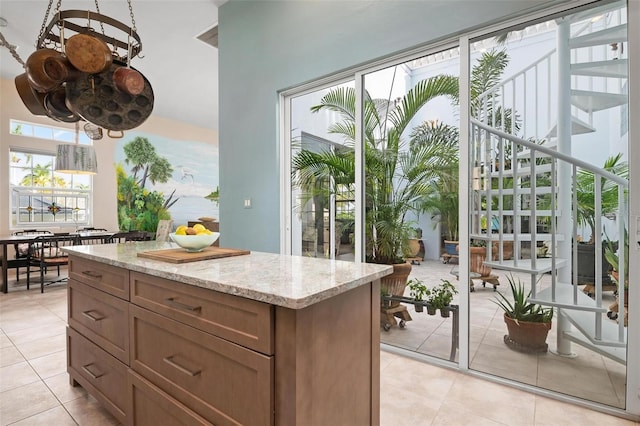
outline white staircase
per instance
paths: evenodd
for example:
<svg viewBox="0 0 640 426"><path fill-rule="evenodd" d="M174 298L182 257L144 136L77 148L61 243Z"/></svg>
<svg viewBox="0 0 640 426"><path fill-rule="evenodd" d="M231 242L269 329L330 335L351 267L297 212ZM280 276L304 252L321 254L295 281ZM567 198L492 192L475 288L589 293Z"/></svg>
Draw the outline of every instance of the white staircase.
<svg viewBox="0 0 640 426"><path fill-rule="evenodd" d="M618 235L624 235L627 212L627 180L571 156L571 146L578 146L581 135L602 131L606 140L610 137L606 130L598 129L594 118L599 114L608 114L628 104L628 96L625 92L628 62L624 50L627 38L626 11L623 3L615 3L559 23L570 36L568 43L571 58L558 56L555 49L528 67L478 97L480 106L472 123L471 159L473 180L471 207L471 238L492 242L514 241L514 258L484 262L493 268L530 275L531 302L557 308L558 346L566 350L568 342L576 343L621 363L626 363L627 333L623 321L612 321L606 316L609 303L603 300L602 265L602 235L594 235L597 254L594 259L596 276L592 298L584 293L577 282L577 244L578 232L575 193L576 177L581 170L592 172L594 179L597 229L601 229L600 184L617 187L619 203L616 224ZM495 118L481 112L501 110L522 118L521 126L509 126L516 130L492 127ZM568 142L558 138L558 120L564 120L572 135ZM557 97L571 98L570 111L560 111L562 104ZM539 289L542 274L549 274L551 283ZM486 224L498 220L498 232L492 232ZM567 229L567 220L559 219L571 215L574 229ZM487 244L487 258L491 260L491 244ZM617 293L623 293L623 284L618 284ZM562 87L562 81L570 81L570 87ZM561 76L565 69L571 76ZM546 82L539 75L549 75ZM572 63L562 66L563 59ZM546 253L538 252L545 246Z"/></svg>

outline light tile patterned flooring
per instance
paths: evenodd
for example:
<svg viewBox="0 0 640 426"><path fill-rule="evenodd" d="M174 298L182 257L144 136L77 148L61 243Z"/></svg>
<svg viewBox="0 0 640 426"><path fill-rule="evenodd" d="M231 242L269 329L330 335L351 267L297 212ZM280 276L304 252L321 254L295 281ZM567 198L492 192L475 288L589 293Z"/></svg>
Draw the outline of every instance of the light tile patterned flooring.
<svg viewBox="0 0 640 426"><path fill-rule="evenodd" d="M28 291L23 287L15 287L15 281L10 279L10 293L0 295L0 425L80 425L97 426L118 424L116 420L80 387L70 387L66 370L65 332L67 311L66 285L57 285L45 288L45 293L41 294L37 285ZM490 382L454 371L386 352L381 350L381 426L444 425L598 425L639 425L633 422ZM408 323L407 331L416 329L415 321Z"/></svg>

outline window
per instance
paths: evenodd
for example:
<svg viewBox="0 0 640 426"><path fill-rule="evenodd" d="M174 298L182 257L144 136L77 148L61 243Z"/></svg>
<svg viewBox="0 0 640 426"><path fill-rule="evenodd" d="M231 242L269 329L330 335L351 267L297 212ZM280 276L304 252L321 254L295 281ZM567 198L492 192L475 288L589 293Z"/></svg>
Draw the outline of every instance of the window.
<svg viewBox="0 0 640 426"><path fill-rule="evenodd" d="M62 142L75 142L76 132L67 128L63 128L31 123L12 119L10 122L10 134ZM82 145L91 145L92 143L91 139L86 135L88 134L77 132L78 143Z"/></svg>
<svg viewBox="0 0 640 426"><path fill-rule="evenodd" d="M91 215L90 208L91 202L92 184L91 175L76 175L56 173L55 168L55 155L11 150L9 159L11 227L39 226L43 227L50 226L71 225L76 226L89 224Z"/></svg>

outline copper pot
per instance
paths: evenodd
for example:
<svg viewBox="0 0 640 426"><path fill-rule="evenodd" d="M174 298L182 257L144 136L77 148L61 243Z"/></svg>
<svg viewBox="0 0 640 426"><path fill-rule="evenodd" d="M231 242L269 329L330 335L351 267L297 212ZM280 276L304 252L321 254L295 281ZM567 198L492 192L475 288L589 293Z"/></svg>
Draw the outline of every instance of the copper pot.
<svg viewBox="0 0 640 426"><path fill-rule="evenodd" d="M44 94L35 91L31 86L27 74L23 73L15 77L15 85L19 95L24 104L31 113L35 115L48 115L44 107Z"/></svg>
<svg viewBox="0 0 640 426"><path fill-rule="evenodd" d="M70 65L66 59L56 50L43 48L37 50L30 55L25 64L26 72L30 83L33 88L40 92L47 92L57 87L69 77L70 69Z"/></svg>
<svg viewBox="0 0 640 426"><path fill-rule="evenodd" d="M80 33L71 37L66 41L65 48L66 55L69 61L74 67L83 72L91 74L96 74L106 70L110 67L113 59L111 51L106 43L100 39L89 34Z"/></svg>
<svg viewBox="0 0 640 426"><path fill-rule="evenodd" d="M144 78L137 70L127 67L118 67L113 73L113 81L117 89L131 95L140 95L144 89Z"/></svg>

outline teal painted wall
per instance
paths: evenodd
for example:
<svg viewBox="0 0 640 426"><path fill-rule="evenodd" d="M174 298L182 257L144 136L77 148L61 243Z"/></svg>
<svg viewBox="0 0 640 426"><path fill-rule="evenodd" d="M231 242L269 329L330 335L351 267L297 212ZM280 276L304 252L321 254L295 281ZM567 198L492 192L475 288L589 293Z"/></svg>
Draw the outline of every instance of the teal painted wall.
<svg viewBox="0 0 640 426"><path fill-rule="evenodd" d="M219 100L220 216L222 245L260 251L279 252L279 228L282 213L279 206L280 170L278 122L278 92L285 89L405 50L489 24L555 2L536 0L356 1L265 1L231 0L219 8ZM243 208L246 197L252 200L252 209Z"/></svg>

